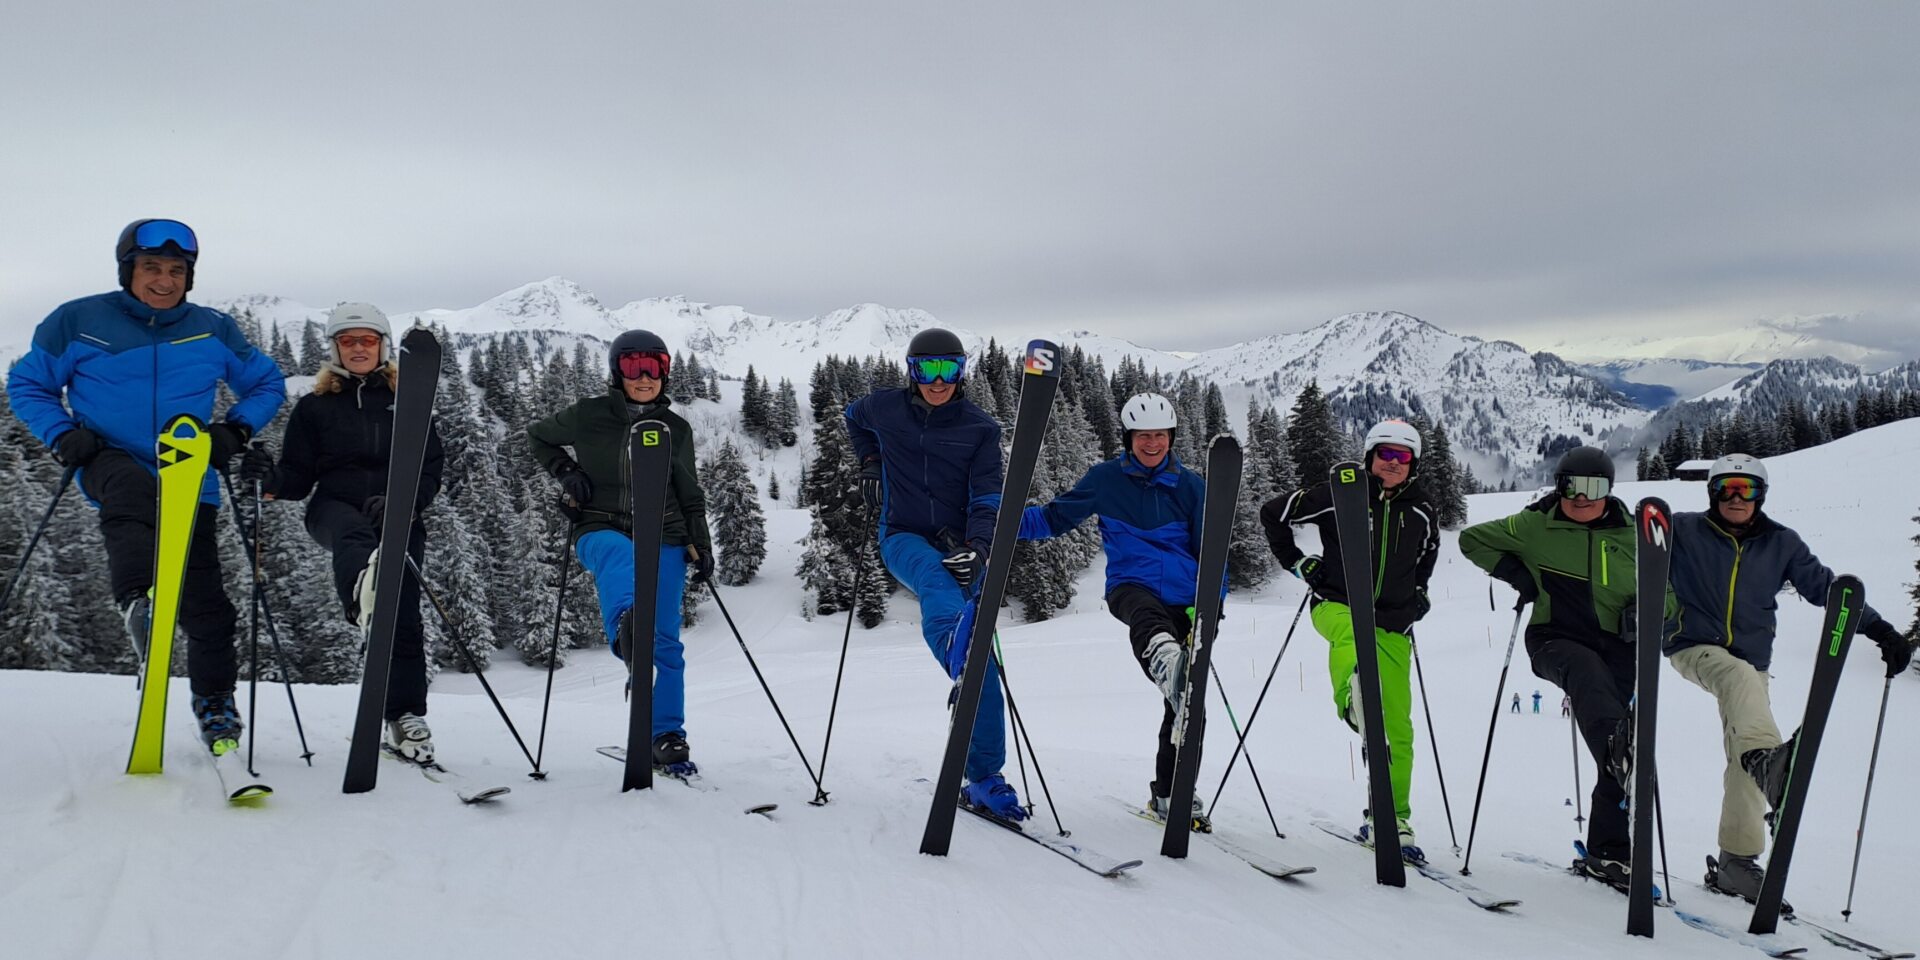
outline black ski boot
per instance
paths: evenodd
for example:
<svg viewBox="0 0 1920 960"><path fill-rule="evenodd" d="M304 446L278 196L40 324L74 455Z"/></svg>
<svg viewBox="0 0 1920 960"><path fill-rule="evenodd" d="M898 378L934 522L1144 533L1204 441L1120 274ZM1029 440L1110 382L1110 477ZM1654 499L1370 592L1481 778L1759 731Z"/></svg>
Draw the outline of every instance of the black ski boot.
<svg viewBox="0 0 1920 960"><path fill-rule="evenodd" d="M680 776L690 776L697 773L697 767L690 759L690 749L684 734L671 731L655 737L652 747L652 762L655 767L671 775Z"/></svg>
<svg viewBox="0 0 1920 960"><path fill-rule="evenodd" d="M214 755L220 756L238 748L240 732L245 728L238 715L233 690L204 697L196 696L192 698L192 710L198 722L203 742Z"/></svg>
<svg viewBox="0 0 1920 960"><path fill-rule="evenodd" d="M1628 893L1630 878L1630 865L1623 861L1604 859L1591 855L1573 861L1574 871L1584 877L1603 882L1623 893Z"/></svg>
<svg viewBox="0 0 1920 960"><path fill-rule="evenodd" d="M1633 784L1633 732L1634 728L1632 707L1619 722L1613 734L1609 737L1607 755L1605 759L1606 772L1616 780L1630 796Z"/></svg>
<svg viewBox="0 0 1920 960"><path fill-rule="evenodd" d="M151 615L152 607L151 588L145 593L131 598L121 605L125 628L135 656L137 666L144 672L151 631Z"/></svg>
<svg viewBox="0 0 1920 960"><path fill-rule="evenodd" d="M1196 795L1191 802L1191 831L1202 833L1211 833L1213 829L1210 819L1207 815L1204 802ZM1148 810L1163 823L1168 819L1170 798L1153 792L1150 784L1150 798Z"/></svg>
<svg viewBox="0 0 1920 960"><path fill-rule="evenodd" d="M630 610L622 614L619 621L616 639L617 643L616 651L623 662L631 662L632 638L632 611Z"/></svg>
<svg viewBox="0 0 1920 960"><path fill-rule="evenodd" d="M1739 897L1750 903L1757 902L1766 872L1755 857L1733 855L1721 849L1719 858L1706 856L1707 871L1703 882L1709 891ZM1791 915L1794 909L1782 899L1780 909L1782 914Z"/></svg>
<svg viewBox="0 0 1920 960"><path fill-rule="evenodd" d="M1747 751L1741 757L1742 768L1753 778L1767 800L1770 810L1778 811L1784 798L1798 734L1797 732L1784 743L1774 748L1763 748Z"/></svg>

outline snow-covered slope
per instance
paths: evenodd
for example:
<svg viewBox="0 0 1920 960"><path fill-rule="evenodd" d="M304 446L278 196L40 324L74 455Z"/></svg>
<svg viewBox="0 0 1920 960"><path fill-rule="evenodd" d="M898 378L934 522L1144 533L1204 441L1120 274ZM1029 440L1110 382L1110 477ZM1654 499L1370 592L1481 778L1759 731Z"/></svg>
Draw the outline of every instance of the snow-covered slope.
<svg viewBox="0 0 1920 960"><path fill-rule="evenodd" d="M1687 928L1662 909L1653 941L1625 937L1622 897L1502 853L1571 858L1575 761L1588 788L1594 766L1571 752L1553 687L1531 676L1520 650L1505 693L1544 691L1546 713L1500 716L1471 865L1479 885L1526 901L1510 917L1488 914L1416 875L1403 890L1375 886L1370 856L1311 827L1316 817L1357 824L1366 789L1354 738L1330 710L1321 641L1300 625L1249 744L1285 840L1275 839L1244 769L1228 784L1215 815L1221 829L1278 857L1320 867L1300 881L1273 882L1202 842L1184 862L1157 857L1159 834L1107 797L1143 798L1161 706L1099 598L1097 564L1071 611L1045 624L1002 623L1008 670L1063 821L1080 844L1147 862L1126 879L1105 880L964 815L944 859L915 852L946 729L946 679L927 654L911 597L895 596L887 623L853 637L826 780L833 802L811 808L813 790L725 623L712 609L688 635L688 729L709 793L665 781L649 793L619 793L619 768L592 750L624 736L623 672L612 656L582 654L556 675L542 783L525 779L526 765L471 677L444 673L433 687L431 717L445 762L477 781L514 787L496 808L468 808L409 770L383 763L376 792L346 797L338 789L355 692L346 686L297 688L316 764L304 766L280 691L261 690L257 770L279 792L261 809L229 809L188 744L185 681L175 680L167 774L151 779L121 775L135 698L127 677L0 672L0 725L12 732L0 792L0 909L11 957L61 958L634 956L1030 958L1191 956L1213 958L1756 958L1754 951ZM1438 747L1419 721L1413 820L1436 863L1458 868L1435 769L1444 761L1459 843L1465 844L1473 784L1512 615L1488 608L1487 582L1446 536L1419 645ZM1920 421L1906 421L1772 461L1771 513L1800 529L1825 561L1865 577L1870 600L1904 626L1911 608L1900 596L1913 571L1911 496L1890 496L1883 476L1920 472ZM762 578L722 596L815 762L840 654L841 621L802 619L792 569L805 514L775 509ZM1838 922L1882 677L1873 649L1862 640L1846 668L1788 890L1802 914ZM1683 907L1743 927L1747 909L1698 888L1702 856L1714 852L1722 760L1715 708L1707 695L1664 669L1659 745L1672 893ZM1920 787L1920 760L1898 745L1920 710L1920 682L1895 680L1850 931L1898 947L1919 944L1907 878L1920 846L1900 805ZM1229 601L1216 658L1227 695L1248 711L1302 598L1290 579ZM1818 610L1784 596L1772 696L1783 727L1794 726L1815 654ZM546 674L500 660L489 676L525 734L537 729ZM1232 747L1232 727L1216 699L1201 782L1210 796ZM1698 483L1622 484L1627 498L1658 493L1683 510L1702 502ZM1475 521L1511 513L1522 495L1472 497ZM1847 956L1790 925L1782 930L1816 959ZM767 801L781 804L771 820L741 811Z"/></svg>
<svg viewBox="0 0 1920 960"><path fill-rule="evenodd" d="M1658 409L1677 402L1693 399L1742 377L1761 367L1760 363L1712 363L1704 360L1663 359L1615 360L1580 365L1582 371L1603 381L1645 408Z"/></svg>
<svg viewBox="0 0 1920 960"><path fill-rule="evenodd" d="M1819 317L1761 318L1745 327L1727 332L1656 337L1585 337L1553 344L1547 349L1588 363L1617 359L1691 359L1724 364L1762 363L1782 358L1805 359L1831 357L1877 370L1912 358L1885 350L1818 336L1813 332L1821 323L1833 318Z"/></svg>

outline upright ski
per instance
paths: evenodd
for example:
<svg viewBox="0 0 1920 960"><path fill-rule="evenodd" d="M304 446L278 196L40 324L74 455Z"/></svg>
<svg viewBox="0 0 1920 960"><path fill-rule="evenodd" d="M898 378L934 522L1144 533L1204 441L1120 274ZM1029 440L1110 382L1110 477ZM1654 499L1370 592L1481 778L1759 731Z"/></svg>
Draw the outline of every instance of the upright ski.
<svg viewBox="0 0 1920 960"><path fill-rule="evenodd" d="M1671 516L1665 501L1651 497L1641 500L1636 511L1636 618L1635 681L1631 716L1633 757L1628 799L1631 834L1628 934L1652 938L1654 931L1654 817L1657 699L1671 550Z"/></svg>
<svg viewBox="0 0 1920 960"><path fill-rule="evenodd" d="M1018 407L991 547L977 599L977 609L956 700L950 714L950 730L941 770L937 780L919 852L944 857L949 851L964 765L990 659L998 612L1002 603L1016 545L1018 529L1060 379L1060 347L1047 340L1033 340L1027 345Z"/></svg>
<svg viewBox="0 0 1920 960"><path fill-rule="evenodd" d="M1210 441L1207 457L1194 616L1188 638L1187 687L1171 737L1176 747L1176 764L1167 808L1182 814L1168 817L1161 850L1163 857L1184 858L1188 852L1192 819L1184 813L1191 809L1203 745L1208 667L1222 607L1227 555L1242 472L1242 450L1236 438L1224 433Z"/></svg>
<svg viewBox="0 0 1920 960"><path fill-rule="evenodd" d="M441 346L430 330L415 326L399 341L398 386L393 414L384 515L374 574L376 597L367 633L364 670L343 782L343 793L368 792L376 786L382 725L403 581L407 571L405 558L415 514L416 497L426 451L442 355Z"/></svg>
<svg viewBox="0 0 1920 960"><path fill-rule="evenodd" d="M1362 464L1350 461L1334 464L1329 477L1355 643L1356 663L1362 696L1362 710L1369 785L1369 811L1374 823L1376 882L1400 888L1406 886L1405 866L1399 850L1396 810L1389 773L1389 749L1385 735L1373 600L1376 595L1373 570L1376 547L1372 542L1369 475ZM1381 842L1381 837L1391 837L1393 842Z"/></svg>
<svg viewBox="0 0 1920 960"><path fill-rule="evenodd" d="M181 591L199 499L210 458L211 438L205 424L191 415L179 415L168 423L155 442L158 467L158 522L155 541L154 582L151 601L147 655L142 667L139 711L126 773L132 774L159 774L163 768L164 730L171 657Z"/></svg>
<svg viewBox="0 0 1920 960"><path fill-rule="evenodd" d="M1792 747L1786 789L1773 820L1773 847L1749 929L1750 933L1769 934L1776 930L1787 877L1819 748L1846 657L1865 602L1864 585L1853 575L1840 575L1830 585L1820 646L1802 724L1791 741Z"/></svg>
<svg viewBox="0 0 1920 960"><path fill-rule="evenodd" d="M632 640L628 653L629 687L629 716L622 791L652 787L652 695L654 670L654 636L665 499L671 476L672 439L669 425L657 419L635 422L628 432L628 479L634 567L633 604L629 612Z"/></svg>

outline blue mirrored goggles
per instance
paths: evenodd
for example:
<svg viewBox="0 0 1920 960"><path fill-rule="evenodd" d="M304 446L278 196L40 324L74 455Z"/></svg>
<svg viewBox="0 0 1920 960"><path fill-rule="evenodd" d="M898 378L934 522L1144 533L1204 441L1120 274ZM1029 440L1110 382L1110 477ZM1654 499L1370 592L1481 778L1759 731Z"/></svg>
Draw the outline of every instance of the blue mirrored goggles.
<svg viewBox="0 0 1920 960"><path fill-rule="evenodd" d="M918 356L908 358L907 364L909 377L915 384L928 385L937 382L957 383L964 377L966 358L963 354L955 356Z"/></svg>
<svg viewBox="0 0 1920 960"><path fill-rule="evenodd" d="M190 261L196 258L198 250L197 238L190 227L177 221L165 219L147 220L135 228L133 238L133 252L160 252L170 242Z"/></svg>

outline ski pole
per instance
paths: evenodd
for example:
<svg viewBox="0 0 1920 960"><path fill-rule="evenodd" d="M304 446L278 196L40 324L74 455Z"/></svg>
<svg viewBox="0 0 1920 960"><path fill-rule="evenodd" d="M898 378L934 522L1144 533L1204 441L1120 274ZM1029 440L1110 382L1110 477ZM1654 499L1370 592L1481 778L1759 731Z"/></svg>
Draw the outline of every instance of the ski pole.
<svg viewBox="0 0 1920 960"><path fill-rule="evenodd" d="M249 666L248 715L253 718L257 712L257 683L259 670L258 647L260 624L259 592L250 591L248 652ZM262 491L260 482L256 478L251 499L254 534L249 552L251 579L257 583L260 577L261 512ZM260 776L254 768L256 723L248 726L247 770L250 776Z"/></svg>
<svg viewBox="0 0 1920 960"><path fill-rule="evenodd" d="M291 680L291 663L280 640L265 590L265 579L256 566L252 594L259 605L287 697L301 747L302 757L310 768L314 754L307 743ZM257 526L252 534L248 533L239 505L239 499L231 476L224 476L236 534L241 538L244 548L250 553L254 552L261 531ZM260 520L256 512L256 524Z"/></svg>
<svg viewBox="0 0 1920 960"><path fill-rule="evenodd" d="M1071 836L1060 820L1057 807L1052 797L1037 755L1032 745L1014 698L999 647L997 631L994 636L993 662L998 669L1001 683L1014 724L1016 735L1025 739L1026 751L1032 756L1035 775L1041 785L1044 797L1055 822L1059 837Z"/></svg>
<svg viewBox="0 0 1920 960"><path fill-rule="evenodd" d="M4 596L0 596L0 613L4 613L9 605L17 587L24 578L29 559L50 522L60 501L76 473L76 467L66 467L48 506L26 546L12 578L9 583Z"/></svg>
<svg viewBox="0 0 1920 960"><path fill-rule="evenodd" d="M1209 667L1214 681L1213 686L1220 696L1231 723L1242 746L1239 752L1245 754L1250 773L1253 777L1257 790L1275 833L1276 838L1285 839L1285 834L1280 830L1249 750L1244 749L1244 736L1224 689L1216 664L1210 660ZM1210 819L1214 805L1209 804L1207 814Z"/></svg>
<svg viewBox="0 0 1920 960"><path fill-rule="evenodd" d="M1661 905L1671 906L1674 902L1671 893L1672 887L1668 864L1664 833L1664 819L1660 800L1659 783L1656 775L1653 783L1654 803L1656 818L1656 832L1660 854L1663 885Z"/></svg>
<svg viewBox="0 0 1920 960"><path fill-rule="evenodd" d="M809 777L816 786L816 791L820 791L820 782L814 771L776 699L722 599L716 582L710 582L709 586L714 599L758 681L766 695Z"/></svg>
<svg viewBox="0 0 1920 960"><path fill-rule="evenodd" d="M1238 731L1238 743L1213 797L1208 806L1210 812L1219 799L1240 755L1245 750L1245 740L1258 716L1266 698L1279 666L1311 597L1310 593L1304 596L1272 665L1244 729Z"/></svg>
<svg viewBox="0 0 1920 960"><path fill-rule="evenodd" d="M1434 763L1449 827L1449 832L1454 851L1458 853L1460 849L1455 830L1433 722L1431 715L1430 703L1424 681L1424 675L1419 656L1417 643L1410 628L1408 634L1416 674L1419 684L1423 708L1429 732L1429 742L1434 758Z"/></svg>
<svg viewBox="0 0 1920 960"><path fill-rule="evenodd" d="M1576 809L1576 825L1584 824L1580 775L1581 769L1578 747L1577 725L1569 715L1570 746L1573 763L1573 769L1575 789L1573 798Z"/></svg>
<svg viewBox="0 0 1920 960"><path fill-rule="evenodd" d="M1856 832L1856 844L1850 877L1847 901L1842 913L1843 920L1850 922L1851 909L1857 876L1864 833L1877 759L1883 733L1892 678L1888 677L1883 685L1883 692L1863 796L1861 816Z"/></svg>
<svg viewBox="0 0 1920 960"><path fill-rule="evenodd" d="M1470 821L1469 838L1461 870L1462 875L1470 875L1469 863L1477 829L1477 821L1481 806L1494 733L1500 713L1501 702L1515 644L1519 634L1527 604L1523 602L1516 605L1514 620L1497 686L1475 798Z"/></svg>
<svg viewBox="0 0 1920 960"><path fill-rule="evenodd" d="M528 749L507 712L486 678L476 659L453 625L447 612L429 586L411 552L403 551L409 571L438 614L449 638L481 685L533 769L528 776L538 779L544 779L532 752Z"/></svg>
<svg viewBox="0 0 1920 960"><path fill-rule="evenodd" d="M562 525L559 547L561 571L547 673L540 728L534 763L536 773L529 775L537 779L545 779L545 773L540 769L544 754L544 741L550 709L553 679L557 658L569 575L572 568L572 553L568 546L569 526Z"/></svg>
<svg viewBox="0 0 1920 960"><path fill-rule="evenodd" d="M853 591L848 600L848 612L823 746L817 784L823 784L828 754L837 711L837 704L840 693L857 601L868 565L862 562L856 571ZM871 542L877 531L877 511L869 507L867 514L868 522L864 542ZM821 806L828 802L828 794L822 785L818 785L815 798L809 801L810 805Z"/></svg>

